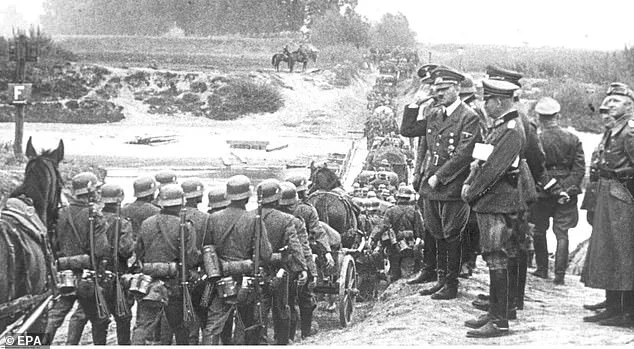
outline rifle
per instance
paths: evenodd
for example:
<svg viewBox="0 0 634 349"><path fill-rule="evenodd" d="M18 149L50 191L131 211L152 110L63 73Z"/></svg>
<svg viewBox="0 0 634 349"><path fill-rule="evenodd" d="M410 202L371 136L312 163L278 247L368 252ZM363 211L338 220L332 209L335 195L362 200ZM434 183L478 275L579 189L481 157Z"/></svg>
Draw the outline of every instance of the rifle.
<svg viewBox="0 0 634 349"><path fill-rule="evenodd" d="M95 252L95 238L94 234L95 210L93 201L89 206L89 235L90 253L91 263L95 273L93 278L94 282L94 291L96 302L97 313L98 319L103 320L109 318L110 314L107 305L103 291L99 285L98 279L102 276L99 272L99 266L97 263Z"/></svg>
<svg viewBox="0 0 634 349"><path fill-rule="evenodd" d="M120 201L117 201L116 209L114 234L113 241L114 246L113 251L113 265L115 288L115 298L116 304L115 311L115 315L120 318L126 318L131 316L131 312L127 305L119 273L119 243L121 228L121 205Z"/></svg>
<svg viewBox="0 0 634 349"><path fill-rule="evenodd" d="M185 231L186 229L186 208L182 207L179 214L180 222L179 229L180 251L181 273L180 273L183 302L183 322L186 324L192 324L195 320L195 315L190 293L188 287L188 279L186 257Z"/></svg>

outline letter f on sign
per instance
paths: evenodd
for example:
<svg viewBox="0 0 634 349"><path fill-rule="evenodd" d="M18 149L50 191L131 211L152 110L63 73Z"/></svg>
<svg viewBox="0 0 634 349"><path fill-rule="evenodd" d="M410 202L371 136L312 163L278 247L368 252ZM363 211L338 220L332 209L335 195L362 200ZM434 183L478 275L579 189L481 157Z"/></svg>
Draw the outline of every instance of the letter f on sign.
<svg viewBox="0 0 634 349"><path fill-rule="evenodd" d="M18 85L14 87L14 101L20 101L21 99L20 97L22 96L24 89L25 91L25 86L21 85Z"/></svg>

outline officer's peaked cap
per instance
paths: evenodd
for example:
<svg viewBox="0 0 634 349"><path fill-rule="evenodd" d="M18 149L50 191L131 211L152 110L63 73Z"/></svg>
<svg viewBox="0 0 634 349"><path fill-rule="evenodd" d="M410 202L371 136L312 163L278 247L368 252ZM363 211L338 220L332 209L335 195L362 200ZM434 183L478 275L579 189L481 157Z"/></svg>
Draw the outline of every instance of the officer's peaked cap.
<svg viewBox="0 0 634 349"><path fill-rule="evenodd" d="M607 91L607 95L620 95L628 97L633 100L634 100L634 91L627 85L623 83L617 82L615 82L610 84Z"/></svg>
<svg viewBox="0 0 634 349"><path fill-rule="evenodd" d="M157 184L154 178L147 176L142 176L144 177L139 177L134 180L133 184L134 192L134 196L138 198L139 197L143 197L147 196L152 195L156 192L157 188Z"/></svg>
<svg viewBox="0 0 634 349"><path fill-rule="evenodd" d="M259 194L261 190L262 200L262 204L272 203L280 200L281 196L281 187L279 181L275 179L266 179L258 184L257 189Z"/></svg>
<svg viewBox="0 0 634 349"><path fill-rule="evenodd" d="M242 175L236 175L229 178L226 185L226 199L231 201L235 201L245 199L250 197L252 193L251 190L251 183L250 179L246 176Z"/></svg>
<svg viewBox="0 0 634 349"><path fill-rule="evenodd" d="M550 97L542 97L537 103L535 107L535 112L540 115L550 116L559 113L561 107L559 103L554 99Z"/></svg>
<svg viewBox="0 0 634 349"><path fill-rule="evenodd" d="M486 73L490 79L507 81L513 83L521 88L519 81L523 76L521 73L507 69L492 65L488 65L486 69Z"/></svg>
<svg viewBox="0 0 634 349"><path fill-rule="evenodd" d="M441 88L448 87L452 85L458 85L464 80L465 76L461 73L451 68L439 67L432 71L431 74L434 84L437 88Z"/></svg>
<svg viewBox="0 0 634 349"><path fill-rule="evenodd" d="M484 94L484 97L500 97L513 98L515 91L520 87L510 82L501 80L493 80L490 79L482 81Z"/></svg>
<svg viewBox="0 0 634 349"><path fill-rule="evenodd" d="M122 187L118 185L114 184L104 184L101 189L101 195L103 203L114 203L121 202L124 197L124 191Z"/></svg>
<svg viewBox="0 0 634 349"><path fill-rule="evenodd" d="M201 180L197 179L187 179L180 184L184 192L184 195L186 199L201 197L203 194L204 189L204 185Z"/></svg>

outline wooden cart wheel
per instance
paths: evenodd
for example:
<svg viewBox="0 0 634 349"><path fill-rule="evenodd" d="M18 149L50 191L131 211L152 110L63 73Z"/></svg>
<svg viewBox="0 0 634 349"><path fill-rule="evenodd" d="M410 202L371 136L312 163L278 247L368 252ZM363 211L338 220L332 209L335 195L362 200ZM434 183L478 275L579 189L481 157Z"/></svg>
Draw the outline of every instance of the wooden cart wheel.
<svg viewBox="0 0 634 349"><path fill-rule="evenodd" d="M352 315L354 308L355 299L357 294L358 283L354 259L349 255L345 255L341 264L339 280L339 307L340 323L342 327L347 327L352 320Z"/></svg>

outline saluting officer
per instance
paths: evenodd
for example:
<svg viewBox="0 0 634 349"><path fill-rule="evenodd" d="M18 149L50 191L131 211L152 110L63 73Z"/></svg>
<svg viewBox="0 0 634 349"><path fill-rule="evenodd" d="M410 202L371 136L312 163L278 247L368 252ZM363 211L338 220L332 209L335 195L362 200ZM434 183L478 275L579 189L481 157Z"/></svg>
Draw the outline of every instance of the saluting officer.
<svg viewBox="0 0 634 349"><path fill-rule="evenodd" d="M333 267L335 262L331 250L330 241L326 232L320 223L317 211L311 204L307 202L307 194L308 188L306 178L299 176L293 176L286 179L286 181L293 183L295 185L299 201L292 214L303 219L306 225L310 243L313 253L321 257L325 257L328 267Z"/></svg>
<svg viewBox="0 0 634 349"><path fill-rule="evenodd" d="M526 142L525 132L518 113L513 104L513 93L519 87L506 81L484 80L483 83L486 114L493 119L492 127L484 144L479 144L473 154L476 159L472 164L470 177L465 181L462 190L462 198L475 210L480 232L482 255L487 263L490 273L490 305L488 313L474 320L467 321L465 325L477 330L467 332L468 337L488 338L508 334L509 302L509 279L508 274L509 256L516 256L519 248L514 237L521 224L527 208L519 173L521 154Z"/></svg>
<svg viewBox="0 0 634 349"><path fill-rule="evenodd" d="M293 284L291 288L291 295L297 295L297 304L299 308L300 330L303 338L309 336L311 327L313 312L316 305L313 295L309 286L314 286L317 275L317 269L309 243L306 224L304 220L294 214L298 201L296 186L292 183L287 181L280 183L281 189L281 197L279 201L279 209L283 212L295 216L294 222L298 237L301 243L308 270L308 278L309 282L300 287ZM291 303L291 318L290 339L294 340L297 327L298 316L295 308L295 304Z"/></svg>
<svg viewBox="0 0 634 349"><path fill-rule="evenodd" d="M546 155L546 170L550 179L548 183L543 183L544 190L540 190L538 201L531 209L531 221L534 225L534 240L537 269L533 274L542 278L548 278L548 253L546 233L550 225L550 218L553 218L553 231L557 239L557 245L555 263L555 284L564 284L564 277L567 269L569 248L568 239L568 229L575 227L578 222L577 195L581 193L581 183L585 174L585 160L582 144L577 136L559 126L559 116L560 106L557 101L549 97L544 97L537 102L535 110L539 117L540 129L540 139Z"/></svg>
<svg viewBox="0 0 634 349"><path fill-rule="evenodd" d="M465 77L461 73L447 68L437 68L430 73L434 79L434 94L438 107L426 106L420 119L418 118L420 106L417 102L409 105L405 109L401 130L402 135L409 137L425 136L426 151L419 191L423 200L423 215L425 227L437 239L437 264L438 282L434 287L420 291L421 295L432 295L432 299L456 299L460 264L460 238L468 221L470 207L460 200L460 189L469 172L469 165L474 144L481 139L479 122L476 113L459 99L460 83Z"/></svg>
<svg viewBox="0 0 634 349"><path fill-rule="evenodd" d="M606 309L598 314L583 318L587 322L598 322L603 325L630 327L634 325L634 250L634 236L632 229L634 222L634 91L628 86L622 83L611 83L602 104L607 109L608 115L615 120L604 134L596 150L597 156L593 165L598 176L592 230L582 277L583 281L587 287L606 289Z"/></svg>
<svg viewBox="0 0 634 349"><path fill-rule="evenodd" d="M281 260L277 261L272 260L268 268L269 275L277 275L279 285L271 284L267 291L264 304L264 313L266 317L266 323L268 328L268 313L271 308L274 329L275 341L277 345L287 345L289 341L291 318L291 312L289 306L295 300L289 291L289 284L297 279L299 286L303 286L307 281L308 276L307 272L308 268L304 257L304 253L294 223L295 217L275 209L281 196L281 188L279 182L274 179L267 179L258 185L262 193L262 219L266 227L273 252L282 254Z"/></svg>
<svg viewBox="0 0 634 349"><path fill-rule="evenodd" d="M153 202L158 186L154 178L147 176L143 176L135 179L133 183L134 193L136 200L123 206L121 212L122 216L127 218L131 221L132 227L135 238L138 236L142 222L148 218L159 213L160 208L154 205Z"/></svg>
<svg viewBox="0 0 634 349"><path fill-rule="evenodd" d="M198 205L202 202L204 187L203 183L197 178L184 180L181 184L186 202L184 207L185 211L186 219L191 222L196 233L196 249L202 252L204 236L208 222L209 214L198 209ZM200 300L205 286L203 282L196 282L191 290L192 302L197 314L198 323L191 325L189 337L189 344L197 345L200 340L199 336L200 329L207 316L207 308L200 308Z"/></svg>
<svg viewBox="0 0 634 349"><path fill-rule="evenodd" d="M89 172L82 172L72 178L72 191L73 197L68 206L60 209L57 227L57 246L52 247L57 254L59 262L60 257L72 257L79 258L83 255L87 256L91 254L89 241L90 223L89 214L98 198L98 192L102 184L94 174ZM54 304L52 309L48 313L48 321L46 329L47 338L52 342L57 330L62 324L66 316L73 306L76 300L79 302L86 316L91 322L93 330L93 345L105 345L109 319L99 319L97 315L97 307L94 292L90 292L88 285L92 285L92 281L82 280L81 285L75 293L68 295L62 295ZM94 233L95 251L93 251L98 263L108 257L111 250L106 232L107 224L101 212L97 211L94 214ZM81 279L83 270L95 270L93 265L76 265L76 268L72 269L76 278Z"/></svg>
<svg viewBox="0 0 634 349"><path fill-rule="evenodd" d="M136 247L137 259L142 263L170 263L176 261L185 263L187 270L192 269L199 263L200 253L196 248L196 235L190 221L185 225L185 249L186 260L181 262L180 241L180 212L184 202L184 194L182 188L176 184L167 184L160 187L157 203L162 207L160 213L146 219L142 224ZM171 331L175 335L176 343L180 345L188 344L188 330L183 320L183 296L178 276L163 276L154 278L147 295L138 302L137 317L132 342L136 345L143 345L148 337L158 341L154 334L161 331L157 329L164 311Z"/></svg>
<svg viewBox="0 0 634 349"><path fill-rule="evenodd" d="M405 242L406 246L413 245L414 239L423 237L424 231L422 218L420 213L413 204L412 197L416 195L413 190L408 187L402 187L398 189L396 205L390 207L386 210L381 223L373 228L371 238L374 244L378 243L385 232L391 229L394 233L396 238L396 244L390 244L387 249L390 263L390 272L392 281L401 278L401 261L403 257L399 251L399 243Z"/></svg>
<svg viewBox="0 0 634 349"><path fill-rule="evenodd" d="M101 189L101 195L104 206L102 210L103 215L108 227L107 234L109 243L112 248L109 254L109 258L108 270L114 271L113 264L118 262L118 269L120 274L126 273L128 270L127 260L133 255L135 245L134 236L132 230L132 225L128 219L121 217L117 217L117 206L120 205L124 198L124 189L118 185L112 184L105 184ZM131 316L118 316L116 310L117 299L116 298L116 290L113 286L105 289L105 295L110 313L114 315L116 324L117 338L118 345L131 345ZM116 233L116 220L120 218L119 227L119 241L118 256L114 257L114 238ZM119 300L124 302L129 310L134 305L134 298L130 295L124 292L124 300Z"/></svg>
<svg viewBox="0 0 634 349"><path fill-rule="evenodd" d="M221 261L234 262L253 260L255 249L255 242L254 238L256 230L256 211L246 211L246 206L252 194L250 179L243 175L236 175L228 179L226 186L226 199L231 202L226 208L211 215L205 236L204 245L215 245L217 256ZM233 312L236 308L246 329L255 323L255 308L252 302L234 305L229 303L226 299L219 297L212 297L208 311L207 319L203 332L203 345L218 344L220 339L223 344L232 344ZM272 251L266 227L262 223L260 233L260 253L259 258L264 266L271 260ZM252 345L257 345L259 340L257 331L248 331L245 336L245 344Z"/></svg>

